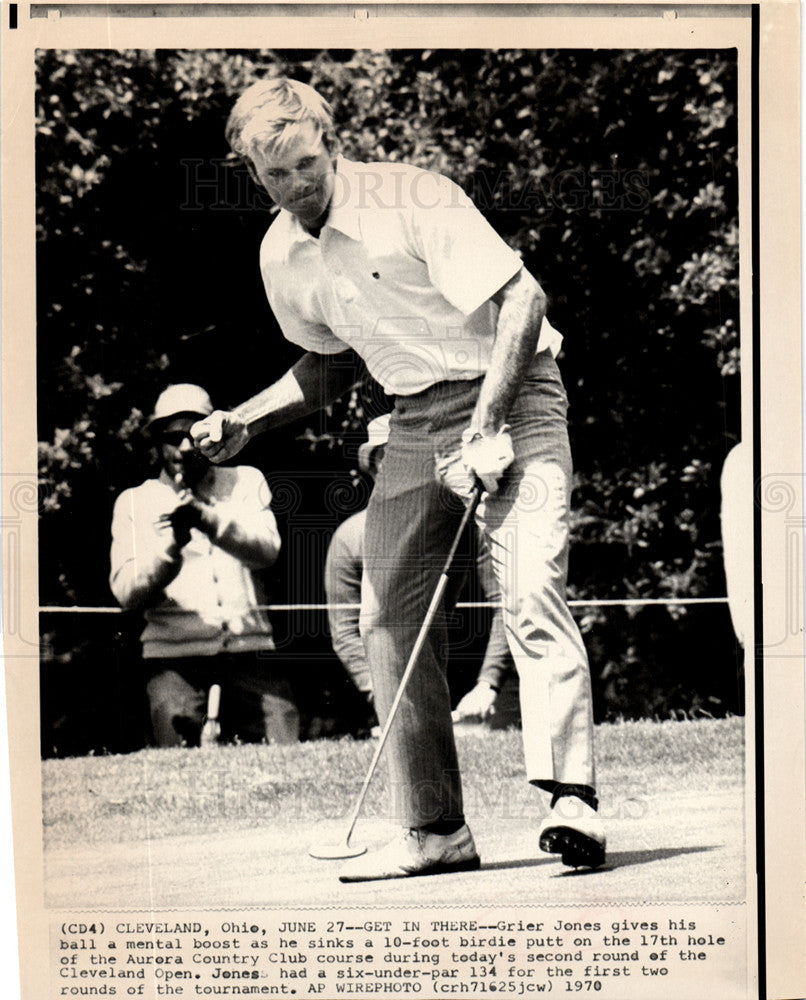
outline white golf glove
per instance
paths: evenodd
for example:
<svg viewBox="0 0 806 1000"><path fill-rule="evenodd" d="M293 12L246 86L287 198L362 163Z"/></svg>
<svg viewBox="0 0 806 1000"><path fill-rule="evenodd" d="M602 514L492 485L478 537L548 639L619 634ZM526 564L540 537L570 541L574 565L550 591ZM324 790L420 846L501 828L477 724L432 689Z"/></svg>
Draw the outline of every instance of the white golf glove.
<svg viewBox="0 0 806 1000"><path fill-rule="evenodd" d="M508 425L503 425L495 436L488 436L468 428L462 435L462 460L469 473L474 474L482 483L488 493L496 493L501 477L514 460L514 453Z"/></svg>

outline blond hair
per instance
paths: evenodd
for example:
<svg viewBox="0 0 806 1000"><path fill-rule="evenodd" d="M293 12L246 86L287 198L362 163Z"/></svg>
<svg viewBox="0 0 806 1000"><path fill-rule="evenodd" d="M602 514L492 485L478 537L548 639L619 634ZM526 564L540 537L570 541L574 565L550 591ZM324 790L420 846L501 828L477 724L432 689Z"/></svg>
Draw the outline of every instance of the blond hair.
<svg viewBox="0 0 806 1000"><path fill-rule="evenodd" d="M244 160L251 173L255 176L254 151L258 149L282 148L295 127L309 121L318 128L328 151L334 151L335 135L332 108L318 92L306 84L283 77L260 79L243 92L232 109L225 130L225 136L232 150Z"/></svg>

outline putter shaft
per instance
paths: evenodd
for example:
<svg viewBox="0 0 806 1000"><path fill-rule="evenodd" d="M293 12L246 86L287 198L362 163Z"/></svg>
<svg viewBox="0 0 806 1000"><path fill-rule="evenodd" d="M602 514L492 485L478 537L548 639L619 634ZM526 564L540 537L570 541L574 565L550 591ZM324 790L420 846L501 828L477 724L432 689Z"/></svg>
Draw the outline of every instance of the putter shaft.
<svg viewBox="0 0 806 1000"><path fill-rule="evenodd" d="M482 484L476 483L471 494L470 501L464 512L435 590L389 711L370 765L357 801L352 813L344 845L349 843L368 789L395 718L398 707L417 662L429 630L443 597L455 555L463 534L481 499Z"/></svg>

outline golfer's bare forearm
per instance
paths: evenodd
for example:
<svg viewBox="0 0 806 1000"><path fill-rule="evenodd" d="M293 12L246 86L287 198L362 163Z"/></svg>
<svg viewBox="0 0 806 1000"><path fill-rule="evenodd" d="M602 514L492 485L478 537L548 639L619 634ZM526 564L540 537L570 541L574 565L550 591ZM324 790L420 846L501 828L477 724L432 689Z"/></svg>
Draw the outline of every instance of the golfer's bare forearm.
<svg viewBox="0 0 806 1000"><path fill-rule="evenodd" d="M534 357L540 330L546 311L546 297L539 283L524 268L494 297L500 308L489 369L482 385L471 426L487 434L495 434L506 421L520 386Z"/></svg>
<svg viewBox="0 0 806 1000"><path fill-rule="evenodd" d="M250 437L305 416L331 403L361 379L364 370L353 354L349 353L332 356L325 356L307 353L284 375L270 387L235 408L234 413L246 424Z"/></svg>

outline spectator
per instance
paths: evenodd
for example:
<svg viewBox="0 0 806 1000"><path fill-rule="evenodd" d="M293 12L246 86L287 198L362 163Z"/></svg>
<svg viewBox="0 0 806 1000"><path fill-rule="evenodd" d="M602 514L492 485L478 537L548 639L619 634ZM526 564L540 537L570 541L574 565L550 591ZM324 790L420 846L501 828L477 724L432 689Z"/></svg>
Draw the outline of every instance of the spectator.
<svg viewBox="0 0 806 1000"><path fill-rule="evenodd" d="M207 391L193 384L170 385L159 397L147 426L160 458L160 475L120 494L113 512L110 586L123 609L143 608L146 624L141 637L146 686L154 741L159 746L198 745L205 714L207 693L213 682L221 685L221 736L225 740L291 742L299 739L299 718L288 679L270 655L274 647L270 623L259 607L264 598L253 572L273 565L281 545L266 480L258 470L247 466L215 468L192 446L189 430L193 422L213 412Z"/></svg>

